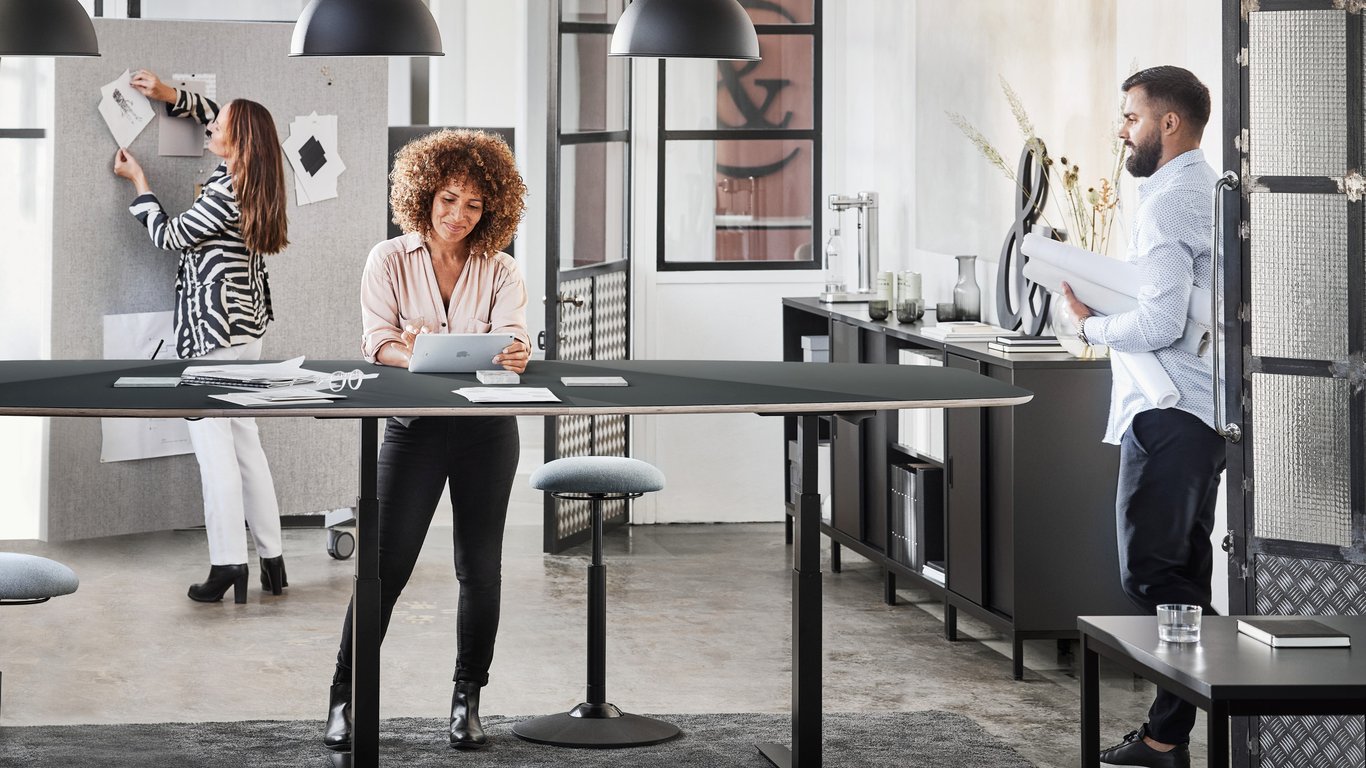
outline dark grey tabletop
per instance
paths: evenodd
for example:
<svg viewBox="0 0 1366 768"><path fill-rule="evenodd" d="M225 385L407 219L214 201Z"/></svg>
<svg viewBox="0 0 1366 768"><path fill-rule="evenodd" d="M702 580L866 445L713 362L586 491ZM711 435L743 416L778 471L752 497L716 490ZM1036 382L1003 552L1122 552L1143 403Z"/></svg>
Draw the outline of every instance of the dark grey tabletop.
<svg viewBox="0 0 1366 768"><path fill-rule="evenodd" d="M1366 700L1366 616L1316 616L1312 618L1352 635L1351 648L1274 648L1237 632L1235 616L1205 616L1202 620L1200 642L1188 644L1165 643L1158 639L1155 616L1081 616L1077 626L1087 637L1183 686L1205 699L1224 701L1255 700Z"/></svg>
<svg viewBox="0 0 1366 768"><path fill-rule="evenodd" d="M121 376L177 376L190 361L0 361L0 415L134 417L225 416L329 416L346 418L439 415L564 415L745 412L758 413L831 413L925 407L971 407L1016 405L1029 401L1031 392L979 375L955 369L912 366L782 362L700 361L532 361L520 385L549 388L562 402L478 406L451 392L454 388L481 386L474 374L423 374L351 360L307 360L304 368L326 372L357 369L380 374L340 400L327 405L240 407L209 398L209 394L231 391L216 387L114 388L112 383ZM625 387L564 387L560 376L602 376L619 375L630 383Z"/></svg>

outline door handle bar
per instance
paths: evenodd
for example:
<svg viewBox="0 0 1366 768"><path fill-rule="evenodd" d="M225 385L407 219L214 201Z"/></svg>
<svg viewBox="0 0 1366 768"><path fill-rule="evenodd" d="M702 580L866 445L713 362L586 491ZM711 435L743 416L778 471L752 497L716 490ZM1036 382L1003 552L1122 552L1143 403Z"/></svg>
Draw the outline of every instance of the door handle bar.
<svg viewBox="0 0 1366 768"><path fill-rule="evenodd" d="M1221 295L1220 284L1222 248L1223 191L1238 189L1240 183L1238 175L1232 171L1228 171L1214 184L1211 262L1211 348L1214 424L1217 433L1231 443L1239 443L1242 433L1240 425L1226 421L1221 378L1223 319L1219 312Z"/></svg>

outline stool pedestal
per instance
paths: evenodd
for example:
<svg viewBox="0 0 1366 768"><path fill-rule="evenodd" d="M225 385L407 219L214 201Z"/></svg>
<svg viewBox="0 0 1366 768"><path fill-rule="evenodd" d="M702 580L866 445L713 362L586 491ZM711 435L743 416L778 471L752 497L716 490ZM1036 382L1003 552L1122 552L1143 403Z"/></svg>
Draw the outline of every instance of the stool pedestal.
<svg viewBox="0 0 1366 768"><path fill-rule="evenodd" d="M568 712L538 717L515 724L512 730L515 735L527 741L555 746L586 748L621 748L658 744L679 736L681 732L676 726L660 720L622 712L618 707L606 701L605 689L606 623L606 568L602 561L603 516L601 506L603 501L634 497L640 494L590 494L592 509L592 561L587 569L588 599L587 644L588 701L578 705Z"/></svg>

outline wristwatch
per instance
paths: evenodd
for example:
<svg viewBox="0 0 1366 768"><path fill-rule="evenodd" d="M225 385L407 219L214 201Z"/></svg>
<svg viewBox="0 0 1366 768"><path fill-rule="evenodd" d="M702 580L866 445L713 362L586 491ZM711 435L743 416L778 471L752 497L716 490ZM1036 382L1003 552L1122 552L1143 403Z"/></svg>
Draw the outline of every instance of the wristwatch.
<svg viewBox="0 0 1366 768"><path fill-rule="evenodd" d="M1091 344L1085 333L1085 322L1088 316L1087 317L1079 318L1077 324L1077 338L1084 344L1088 346Z"/></svg>

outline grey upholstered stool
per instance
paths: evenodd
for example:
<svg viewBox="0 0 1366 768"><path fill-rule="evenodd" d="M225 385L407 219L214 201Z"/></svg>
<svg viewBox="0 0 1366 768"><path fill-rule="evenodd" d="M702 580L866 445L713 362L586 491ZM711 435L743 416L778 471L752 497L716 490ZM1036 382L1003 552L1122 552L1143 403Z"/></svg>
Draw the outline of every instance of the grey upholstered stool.
<svg viewBox="0 0 1366 768"><path fill-rule="evenodd" d="M547 745L589 748L615 748L652 745L677 737L681 733L676 726L656 719L625 713L605 700L606 572L602 559L603 517L602 502L629 499L664 488L664 476L656 467L628 457L590 457L557 458L532 473L529 484L558 498L592 501L592 561L588 569L587 700L569 712L535 718L516 724L512 731L522 739Z"/></svg>
<svg viewBox="0 0 1366 768"><path fill-rule="evenodd" d="M55 596L65 595L76 591L79 582L74 572L66 566L50 559L32 555L0 552L0 606L28 605L44 602Z"/></svg>

